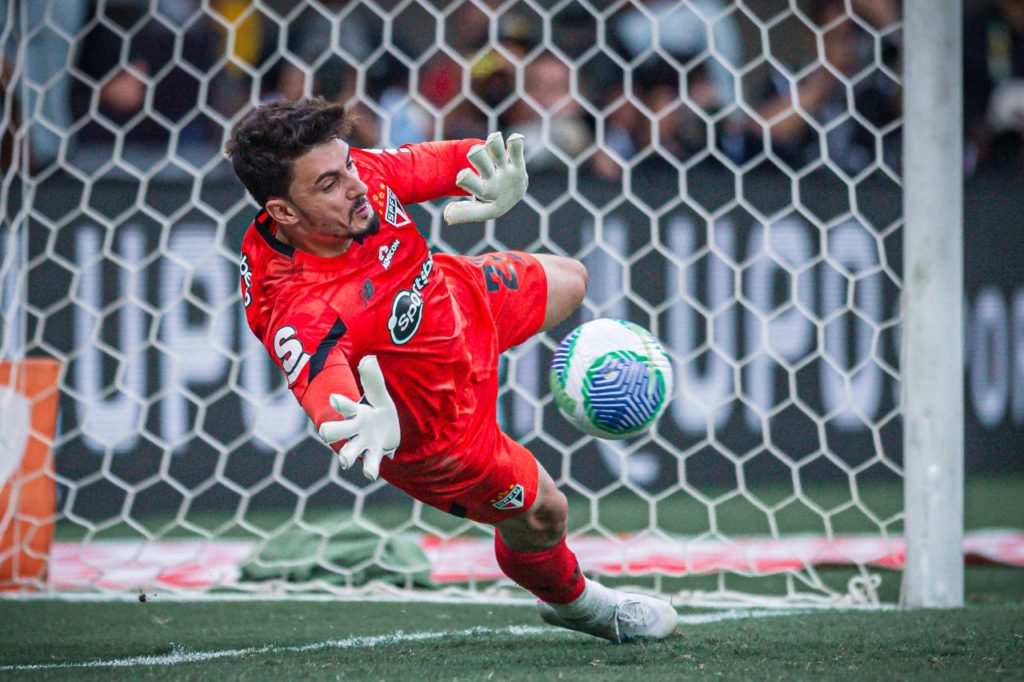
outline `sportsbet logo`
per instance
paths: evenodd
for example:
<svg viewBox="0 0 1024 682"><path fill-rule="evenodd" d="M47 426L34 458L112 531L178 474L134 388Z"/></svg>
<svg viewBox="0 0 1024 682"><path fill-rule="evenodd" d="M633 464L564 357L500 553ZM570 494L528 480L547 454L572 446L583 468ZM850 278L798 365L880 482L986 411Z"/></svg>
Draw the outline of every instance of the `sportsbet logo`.
<svg viewBox="0 0 1024 682"><path fill-rule="evenodd" d="M429 276L432 270L432 256L428 254L427 258L423 263L420 272L414 280L410 290L399 290L393 299L392 312L387 324L393 342L397 345L402 345L409 342L418 330L423 316L423 307L424 303L421 293L429 281Z"/></svg>
<svg viewBox="0 0 1024 682"><path fill-rule="evenodd" d="M523 487L519 484L513 484L503 493L489 500L493 507L500 510L508 510L521 508L524 504L524 498L525 492Z"/></svg>

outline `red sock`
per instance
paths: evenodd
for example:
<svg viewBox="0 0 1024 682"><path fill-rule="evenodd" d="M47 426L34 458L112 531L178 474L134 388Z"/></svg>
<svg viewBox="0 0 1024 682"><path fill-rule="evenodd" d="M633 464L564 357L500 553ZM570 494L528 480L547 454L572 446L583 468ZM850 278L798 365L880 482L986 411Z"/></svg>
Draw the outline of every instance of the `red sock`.
<svg viewBox="0 0 1024 682"><path fill-rule="evenodd" d="M526 589L545 602L559 604L566 604L578 598L584 590L585 580L574 554L568 549L564 537L554 547L536 552L519 552L511 549L500 539L500 534L495 532L495 551L498 563L503 572L517 584Z"/></svg>

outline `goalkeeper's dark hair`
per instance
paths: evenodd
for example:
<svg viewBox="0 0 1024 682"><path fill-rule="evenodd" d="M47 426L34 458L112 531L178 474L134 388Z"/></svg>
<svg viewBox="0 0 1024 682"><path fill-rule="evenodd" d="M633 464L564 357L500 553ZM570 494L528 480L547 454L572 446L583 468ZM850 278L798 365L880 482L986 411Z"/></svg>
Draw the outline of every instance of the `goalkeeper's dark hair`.
<svg viewBox="0 0 1024 682"><path fill-rule="evenodd" d="M236 175L261 207L270 199L276 197L287 198L292 176L293 162L312 149L334 138L347 138L351 132L354 121L345 105L314 97L294 101L280 100L260 105L248 113L235 128L225 150Z"/></svg>

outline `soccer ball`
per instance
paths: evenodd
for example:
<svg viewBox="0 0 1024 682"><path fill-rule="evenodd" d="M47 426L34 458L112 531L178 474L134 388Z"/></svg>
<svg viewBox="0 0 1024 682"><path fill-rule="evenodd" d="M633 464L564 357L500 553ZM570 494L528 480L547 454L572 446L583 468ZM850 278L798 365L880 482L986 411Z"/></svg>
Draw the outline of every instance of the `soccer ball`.
<svg viewBox="0 0 1024 682"><path fill-rule="evenodd" d="M622 439L638 434L650 426L663 412L672 393L673 373L669 358L658 340L644 328L628 321L613 319L598 319L586 323L573 330L559 345L552 360L550 381L556 404L563 415L578 428L587 434L608 439Z"/></svg>

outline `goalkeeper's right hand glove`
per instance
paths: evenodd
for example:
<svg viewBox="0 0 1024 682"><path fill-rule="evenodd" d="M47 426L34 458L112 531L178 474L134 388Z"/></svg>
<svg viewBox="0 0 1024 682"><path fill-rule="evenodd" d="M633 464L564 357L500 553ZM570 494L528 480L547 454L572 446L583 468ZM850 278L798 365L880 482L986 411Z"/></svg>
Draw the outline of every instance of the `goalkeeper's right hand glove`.
<svg viewBox="0 0 1024 682"><path fill-rule="evenodd" d="M367 403L357 403L340 394L332 394L330 398L331 406L345 417L345 421L330 421L322 423L319 430L321 438L329 444L345 439L349 440L338 453L342 467L348 470L362 454L364 476L370 480L376 480L379 475L380 464L384 457L392 458L401 438L399 419L395 405L388 393L383 375L376 357L368 354L360 362L358 368Z"/></svg>
<svg viewBox="0 0 1024 682"><path fill-rule="evenodd" d="M449 202L444 208L444 217L447 223L453 224L491 220L501 216L522 199L528 186L528 179L523 150L524 137L517 133L508 138L507 147L500 132L493 132L487 139L484 145L475 145L466 155L473 169L465 168L456 176L456 185L469 193L472 199Z"/></svg>

